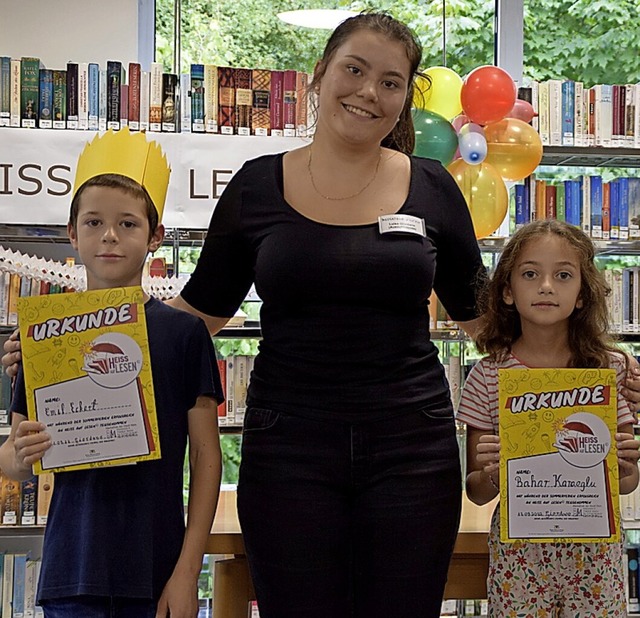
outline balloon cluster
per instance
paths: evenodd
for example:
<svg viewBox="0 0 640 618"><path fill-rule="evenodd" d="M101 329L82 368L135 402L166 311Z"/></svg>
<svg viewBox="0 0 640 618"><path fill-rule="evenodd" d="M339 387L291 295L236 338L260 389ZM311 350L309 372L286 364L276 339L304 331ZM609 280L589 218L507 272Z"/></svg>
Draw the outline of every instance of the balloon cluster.
<svg viewBox="0 0 640 618"><path fill-rule="evenodd" d="M439 160L449 171L462 191L470 210L477 239L487 236L498 228L508 211L508 193L505 181L520 180L531 174L540 163L542 156L542 143L537 131L528 124L536 114L528 102L517 98L517 87L510 75L499 67L488 65L476 68L463 79L447 67L432 67L422 72L427 78L418 78L413 102L416 139L415 154Z"/></svg>

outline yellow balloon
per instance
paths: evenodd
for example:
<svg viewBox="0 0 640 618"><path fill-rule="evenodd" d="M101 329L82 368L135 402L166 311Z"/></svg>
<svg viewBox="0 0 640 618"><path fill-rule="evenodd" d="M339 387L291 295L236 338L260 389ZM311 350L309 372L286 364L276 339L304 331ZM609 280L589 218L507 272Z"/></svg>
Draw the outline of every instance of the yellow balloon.
<svg viewBox="0 0 640 618"><path fill-rule="evenodd" d="M483 238L491 234L500 226L506 215L508 208L508 192L504 181L496 169L485 161L478 165L470 165L462 159L457 159L448 166L448 170L453 177L463 194L470 211L476 238Z"/></svg>
<svg viewBox="0 0 640 618"><path fill-rule="evenodd" d="M418 109L422 109L436 113L450 120L462 112L461 93L463 82L462 78L452 70L446 67L437 66L426 69L423 73L429 77L431 82L423 77L417 78L413 102L413 106Z"/></svg>
<svg viewBox="0 0 640 618"><path fill-rule="evenodd" d="M543 147L539 134L533 127L519 119L506 118L498 122L489 124L484 127L484 131L487 142L487 154L485 162L495 167L505 180L515 181L520 180L530 175L541 162L543 151Z"/></svg>

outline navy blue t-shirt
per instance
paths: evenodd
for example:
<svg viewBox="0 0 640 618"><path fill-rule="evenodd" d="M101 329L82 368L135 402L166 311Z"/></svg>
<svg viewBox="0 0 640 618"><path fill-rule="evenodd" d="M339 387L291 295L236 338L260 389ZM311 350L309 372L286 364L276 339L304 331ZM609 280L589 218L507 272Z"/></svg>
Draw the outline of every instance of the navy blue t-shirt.
<svg viewBox="0 0 640 618"><path fill-rule="evenodd" d="M181 294L188 303L209 316L232 316L253 282L263 303L261 311L262 339L249 386L249 404L327 420L359 422L424 408L447 405L449 390L435 344L430 340L428 304L433 289L454 320L464 321L478 317L475 292L485 274L468 207L453 178L439 162L412 156L409 194L397 214L424 221L427 236L409 233L381 233L377 223L358 225L334 225L312 221L290 206L283 197L283 154L264 156L245 163L229 182L214 211L203 250L195 270Z"/></svg>
<svg viewBox="0 0 640 618"><path fill-rule="evenodd" d="M145 305L162 459L117 467L76 471L56 474L44 541L42 566L38 594L40 600L82 595L112 596L133 598L158 599L175 566L181 550L184 534L183 469L188 433L188 412L194 405L198 396L210 395L220 402L224 399L211 339L202 320L151 298ZM26 399L23 376L20 371L11 410L26 414Z"/></svg>

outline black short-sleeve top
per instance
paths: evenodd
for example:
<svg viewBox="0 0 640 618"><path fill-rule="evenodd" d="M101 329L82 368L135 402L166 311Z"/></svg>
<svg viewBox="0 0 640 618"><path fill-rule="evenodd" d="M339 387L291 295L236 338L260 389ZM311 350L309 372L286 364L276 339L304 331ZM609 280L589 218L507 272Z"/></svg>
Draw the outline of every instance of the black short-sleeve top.
<svg viewBox="0 0 640 618"><path fill-rule="evenodd" d="M377 223L345 226L314 222L290 206L283 197L283 154L268 155L249 161L234 175L216 206L199 262L181 295L191 305L206 314L219 317L232 316L245 297L253 282L263 303L261 311L262 338L250 383L248 405L279 409L290 413L355 421L382 417L447 403L448 388L435 346L430 339L428 305L433 288L453 319L463 321L477 317L476 290L485 272L465 200L451 176L438 161L412 157L409 194L397 214L418 218L425 222L426 236L403 232L381 233Z"/></svg>

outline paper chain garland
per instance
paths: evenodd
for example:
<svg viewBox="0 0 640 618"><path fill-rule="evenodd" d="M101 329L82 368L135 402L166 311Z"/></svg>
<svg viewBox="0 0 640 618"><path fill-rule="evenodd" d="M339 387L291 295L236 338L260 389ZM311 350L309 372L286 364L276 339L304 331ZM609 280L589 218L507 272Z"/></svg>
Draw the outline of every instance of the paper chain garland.
<svg viewBox="0 0 640 618"><path fill-rule="evenodd" d="M39 281L43 281L78 291L84 291L86 287L86 274L83 266L65 264L52 260L33 256L9 249L0 245L0 272L7 272L30 278ZM179 294L188 278L170 277L152 277L145 275L142 280L142 286L145 292L154 297L163 300L175 297Z"/></svg>

